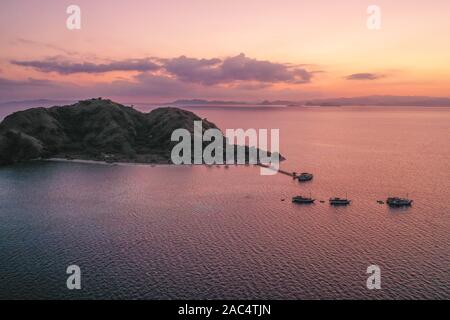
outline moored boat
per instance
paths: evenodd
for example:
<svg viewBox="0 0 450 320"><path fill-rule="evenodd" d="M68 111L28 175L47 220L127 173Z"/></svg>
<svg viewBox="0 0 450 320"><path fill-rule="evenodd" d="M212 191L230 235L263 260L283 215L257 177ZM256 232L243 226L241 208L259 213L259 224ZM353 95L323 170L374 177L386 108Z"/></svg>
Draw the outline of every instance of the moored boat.
<svg viewBox="0 0 450 320"><path fill-rule="evenodd" d="M349 205L351 202L351 200L341 198L337 197L333 198L330 198L329 201L330 205Z"/></svg>
<svg viewBox="0 0 450 320"><path fill-rule="evenodd" d="M302 204L311 204L315 202L315 199L314 199L310 197L296 196L292 198L292 202Z"/></svg>
<svg viewBox="0 0 450 320"><path fill-rule="evenodd" d="M388 198L387 198L386 202L389 206L394 207L411 206L413 202L414 201L407 198L394 197L390 197Z"/></svg>
<svg viewBox="0 0 450 320"><path fill-rule="evenodd" d="M300 182L304 182L309 181L313 179L313 174L305 172L297 176L297 178Z"/></svg>

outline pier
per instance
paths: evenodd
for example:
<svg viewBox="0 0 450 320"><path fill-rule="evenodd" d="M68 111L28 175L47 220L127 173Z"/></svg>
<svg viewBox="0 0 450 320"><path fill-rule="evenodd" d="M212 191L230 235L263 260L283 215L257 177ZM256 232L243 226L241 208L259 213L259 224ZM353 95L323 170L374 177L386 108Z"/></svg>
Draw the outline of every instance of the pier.
<svg viewBox="0 0 450 320"><path fill-rule="evenodd" d="M284 170L280 168L277 170L268 165L262 164L260 162L259 166L264 167L285 175L292 177L294 180L297 176L297 174L296 172L292 172Z"/></svg>

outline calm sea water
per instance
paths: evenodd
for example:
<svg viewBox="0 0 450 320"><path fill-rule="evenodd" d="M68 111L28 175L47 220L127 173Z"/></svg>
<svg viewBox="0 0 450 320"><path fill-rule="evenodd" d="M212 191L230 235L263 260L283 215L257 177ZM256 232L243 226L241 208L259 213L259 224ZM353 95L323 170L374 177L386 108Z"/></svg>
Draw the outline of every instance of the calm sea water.
<svg viewBox="0 0 450 320"><path fill-rule="evenodd" d="M239 298L244 299L317 299L321 298L408 299L450 299L450 145L450 108L338 108L314 108L220 109L198 108L195 112L224 128L280 128L281 154L288 158L281 166L289 170L314 172L314 181L301 185L285 175L260 176L258 168L252 166L232 167L112 166L93 164L40 162L0 168L0 298L64 298L197 299ZM334 208L319 202L308 207L291 204L291 196L310 193L319 200L326 200L331 196L347 196L354 201L350 207ZM407 195L415 200L413 207L406 209L391 209L375 201L391 195ZM80 265L82 272L82 291L66 290L66 267L72 264ZM382 289L371 291L366 288L366 268L373 263L381 267Z"/></svg>

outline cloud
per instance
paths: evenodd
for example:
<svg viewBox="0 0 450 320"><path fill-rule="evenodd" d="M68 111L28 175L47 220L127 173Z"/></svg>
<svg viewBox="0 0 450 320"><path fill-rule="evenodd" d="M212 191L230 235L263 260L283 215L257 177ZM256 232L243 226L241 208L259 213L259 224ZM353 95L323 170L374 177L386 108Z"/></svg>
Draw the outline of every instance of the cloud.
<svg viewBox="0 0 450 320"><path fill-rule="evenodd" d="M134 71L145 72L158 70L160 66L146 58L142 59L130 59L119 61L115 61L108 63L97 64L88 62L78 63L74 63L66 61L62 61L57 58L46 58L48 59L40 60L22 61L12 60L11 63L15 65L34 68L42 72L54 72L65 75L77 73L102 73L114 71Z"/></svg>
<svg viewBox="0 0 450 320"><path fill-rule="evenodd" d="M356 74L352 74L345 77L348 80L376 80L384 77L384 75L381 75L373 73L354 73Z"/></svg>
<svg viewBox="0 0 450 320"><path fill-rule="evenodd" d="M224 79L247 80L266 82L286 82L303 83L310 82L313 75L304 69L296 68L290 68L287 64L274 63L269 61L265 61L253 59L247 57L241 53L240 55L225 59L221 67Z"/></svg>
<svg viewBox="0 0 450 320"><path fill-rule="evenodd" d="M91 62L97 60L78 60L55 56L42 59L18 60L10 61L14 66L32 68L42 73L41 79L30 78L22 80L0 78L0 100L34 99L39 98L62 99L101 96L128 100L143 99L154 101L177 99L181 97L186 98L230 99L237 97L247 99L258 100L263 94L266 99L278 98L278 93L285 97L298 95L300 91L296 84L310 83L316 71L309 71L303 66L255 59L240 54L235 56L220 58L195 58L183 56L172 58L146 57L138 59L115 60L111 62L99 63ZM71 75L79 73L94 74L105 73L114 71L132 71L136 73L111 81L99 81L95 78L88 82L77 82L71 79ZM54 73L65 75L63 79L50 76ZM281 86L277 84L290 84L287 86Z"/></svg>
<svg viewBox="0 0 450 320"><path fill-rule="evenodd" d="M179 79L183 81L190 82L206 84L212 84L216 83L220 75L220 66L221 60L216 58L214 59L203 59L189 58L185 56L180 57L171 59L166 59L162 60L165 70Z"/></svg>
<svg viewBox="0 0 450 320"><path fill-rule="evenodd" d="M101 96L124 102L140 102L144 101L155 102L165 102L182 98L187 99L247 100L258 101L263 99L274 100L280 99L293 100L303 97L317 97L322 93L309 90L304 91L296 87L281 87L273 86L269 83L247 82L239 82L225 86L206 86L198 83L186 82L170 76L148 73L142 73L135 76L132 80L122 79L111 82L100 82L86 84L53 80L37 79L16 80L0 78L0 102L37 99L76 100Z"/></svg>
<svg viewBox="0 0 450 320"><path fill-rule="evenodd" d="M202 59L188 58L184 56L177 58L164 60L163 64L166 70L171 74L183 81L198 83L205 85L212 85L242 81L254 81L266 83L275 83L279 82L296 83L307 83L311 81L313 73L301 68L295 68L286 64L276 63L268 61L249 58L242 53L236 56L223 59Z"/></svg>
<svg viewBox="0 0 450 320"><path fill-rule="evenodd" d="M131 59L98 64L87 62L80 63L65 61L57 57L48 58L41 60L20 61L16 60L10 61L14 65L33 68L39 71L47 73L54 72L65 75L80 73L102 73L114 71L134 71L145 73L158 71L166 76L174 78L185 82L201 84L207 86L226 84L233 84L239 82L257 82L266 84L281 83L303 84L311 82L314 73L300 67L263 60L259 60L247 57L243 53L239 55L222 59L217 58L207 59L190 58L185 56L174 58L153 58Z"/></svg>

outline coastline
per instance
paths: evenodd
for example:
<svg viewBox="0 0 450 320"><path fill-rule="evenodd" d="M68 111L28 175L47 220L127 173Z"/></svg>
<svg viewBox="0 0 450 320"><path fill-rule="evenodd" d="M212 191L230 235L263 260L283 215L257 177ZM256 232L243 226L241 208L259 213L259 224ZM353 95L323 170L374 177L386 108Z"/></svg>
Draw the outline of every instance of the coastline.
<svg viewBox="0 0 450 320"><path fill-rule="evenodd" d="M46 158L30 160L33 161L60 162L72 163L95 164L105 165L112 166L117 166L121 165L126 166L151 166L149 167L163 166L167 167L172 166L184 166L182 167L191 166L218 166L222 167L235 166L248 166L251 164L244 164L240 165L236 164L216 164L212 165L208 164L187 164L177 165L170 163L157 163L135 162L120 161L112 162L108 162L100 160L75 159L69 159L63 158L54 157L50 158ZM253 164L256 166L260 166L260 164Z"/></svg>
<svg viewBox="0 0 450 320"><path fill-rule="evenodd" d="M231 166L256 166L272 169L268 166L260 163L256 164L208 164L187 164L177 165L170 163L156 163L134 162L119 161L117 162L109 162L98 160L72 159L61 158L55 157L50 158L36 159L30 161L60 162L65 163L94 164L108 166L133 166L156 167L168 167L181 166L185 167L196 166L217 167L221 167L228 168ZM279 169L275 171L283 173L286 171Z"/></svg>
<svg viewBox="0 0 450 320"><path fill-rule="evenodd" d="M35 159L32 161L37 161L58 162L75 163L92 164L96 164L112 166L124 165L128 166L132 165L139 166L148 166L152 167L159 166L173 166L173 164L167 163L157 162L153 163L143 162L134 162L120 161L110 162L99 160L77 159L72 159L53 157L51 158Z"/></svg>

